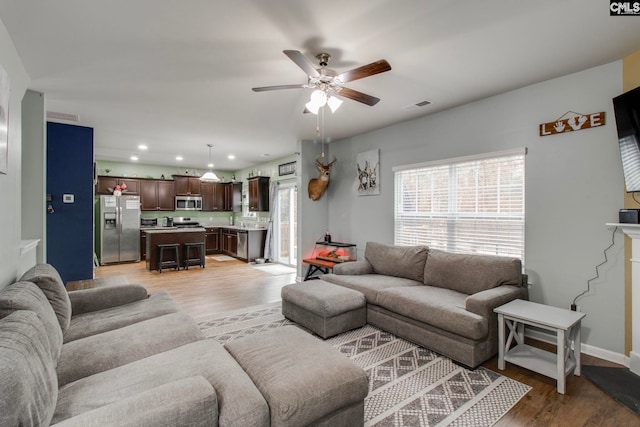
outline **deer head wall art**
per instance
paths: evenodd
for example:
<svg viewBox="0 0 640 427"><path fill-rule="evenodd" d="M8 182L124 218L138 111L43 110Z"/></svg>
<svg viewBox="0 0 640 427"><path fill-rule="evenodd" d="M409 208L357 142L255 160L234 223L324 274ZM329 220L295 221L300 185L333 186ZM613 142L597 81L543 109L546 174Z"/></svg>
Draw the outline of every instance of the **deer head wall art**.
<svg viewBox="0 0 640 427"><path fill-rule="evenodd" d="M320 172L319 178L314 178L310 180L308 186L308 190L309 198L316 201L320 199L324 193L329 183L330 175L330 170L332 166L337 160L335 156L333 156L333 160L325 165L316 158L315 162L316 166Z"/></svg>

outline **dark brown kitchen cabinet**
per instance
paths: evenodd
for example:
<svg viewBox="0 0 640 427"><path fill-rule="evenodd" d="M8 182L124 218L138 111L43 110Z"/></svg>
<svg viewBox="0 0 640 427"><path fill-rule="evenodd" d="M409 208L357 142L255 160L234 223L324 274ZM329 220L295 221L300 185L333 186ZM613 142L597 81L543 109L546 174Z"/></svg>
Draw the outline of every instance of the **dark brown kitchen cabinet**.
<svg viewBox="0 0 640 427"><path fill-rule="evenodd" d="M222 242L222 252L227 255L235 257L237 254L237 246L238 238L237 231L232 229L223 229L221 234Z"/></svg>
<svg viewBox="0 0 640 427"><path fill-rule="evenodd" d="M195 177L183 175L173 175L175 183L175 195L201 195L201 182L199 177Z"/></svg>
<svg viewBox="0 0 640 427"><path fill-rule="evenodd" d="M146 231L142 230L140 230L140 260L146 260Z"/></svg>
<svg viewBox="0 0 640 427"><path fill-rule="evenodd" d="M174 182L170 180L140 180L140 189L141 211L173 211L175 207L174 202Z"/></svg>
<svg viewBox="0 0 640 427"><path fill-rule="evenodd" d="M225 202L225 193L227 185L226 183L210 182L202 182L201 187L203 203L202 208L203 211L214 211L218 212L227 210Z"/></svg>
<svg viewBox="0 0 640 427"><path fill-rule="evenodd" d="M118 185L122 186L122 184L126 184L126 194L139 194L139 179L121 177L105 176L98 176L95 189L95 194L113 194L113 189Z"/></svg>
<svg viewBox="0 0 640 427"><path fill-rule="evenodd" d="M220 228L208 227L205 230L205 240L206 254L215 254L221 252L220 243Z"/></svg>
<svg viewBox="0 0 640 427"><path fill-rule="evenodd" d="M242 182L236 182L227 184L225 195L225 202L228 210L234 212L242 212Z"/></svg>
<svg viewBox="0 0 640 427"><path fill-rule="evenodd" d="M249 197L249 211L269 211L269 177L253 177L248 179Z"/></svg>

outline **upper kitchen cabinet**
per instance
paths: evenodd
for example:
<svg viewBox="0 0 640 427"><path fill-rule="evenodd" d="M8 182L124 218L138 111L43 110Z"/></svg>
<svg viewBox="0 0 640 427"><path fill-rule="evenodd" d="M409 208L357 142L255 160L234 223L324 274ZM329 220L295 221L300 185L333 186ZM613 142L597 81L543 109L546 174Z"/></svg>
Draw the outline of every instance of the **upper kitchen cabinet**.
<svg viewBox="0 0 640 427"><path fill-rule="evenodd" d="M235 182L233 183L229 183L226 188L225 198L225 202L229 208L227 209L234 212L242 212L242 182Z"/></svg>
<svg viewBox="0 0 640 427"><path fill-rule="evenodd" d="M96 185L95 194L112 194L114 189L116 185L126 184L126 194L139 194L139 179L121 177L105 176L98 176Z"/></svg>
<svg viewBox="0 0 640 427"><path fill-rule="evenodd" d="M184 175L172 175L175 181L175 195L202 195L201 182L199 178L200 177L196 177Z"/></svg>
<svg viewBox="0 0 640 427"><path fill-rule="evenodd" d="M248 179L249 197L249 211L269 211L269 177L261 177L253 177Z"/></svg>
<svg viewBox="0 0 640 427"><path fill-rule="evenodd" d="M202 208L203 211L217 211L215 212L225 211L225 188L226 184L215 182L201 182Z"/></svg>
<svg viewBox="0 0 640 427"><path fill-rule="evenodd" d="M201 182L201 189L203 202L202 207L202 211L229 212L240 212L242 209L242 183Z"/></svg>
<svg viewBox="0 0 640 427"><path fill-rule="evenodd" d="M140 180L140 193L141 211L173 211L175 208L175 198L174 181L170 180Z"/></svg>

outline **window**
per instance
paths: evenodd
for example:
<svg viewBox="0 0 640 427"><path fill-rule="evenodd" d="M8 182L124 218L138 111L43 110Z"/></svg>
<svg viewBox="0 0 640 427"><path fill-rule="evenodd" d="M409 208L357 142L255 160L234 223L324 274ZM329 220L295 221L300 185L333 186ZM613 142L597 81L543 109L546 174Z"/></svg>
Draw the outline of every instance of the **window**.
<svg viewBox="0 0 640 427"><path fill-rule="evenodd" d="M518 257L524 261L524 164L525 149L398 167L394 168L395 180L395 245L425 244L432 248L459 253L471 253Z"/></svg>

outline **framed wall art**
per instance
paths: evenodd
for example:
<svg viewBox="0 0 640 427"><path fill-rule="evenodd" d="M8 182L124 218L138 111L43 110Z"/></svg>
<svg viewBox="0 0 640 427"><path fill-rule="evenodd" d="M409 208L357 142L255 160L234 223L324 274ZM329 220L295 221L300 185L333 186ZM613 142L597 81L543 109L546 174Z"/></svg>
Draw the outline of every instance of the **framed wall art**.
<svg viewBox="0 0 640 427"><path fill-rule="evenodd" d="M283 163L285 164L280 164L278 167L279 172L279 176L291 175L296 173L296 163L294 160L293 162Z"/></svg>
<svg viewBox="0 0 640 427"><path fill-rule="evenodd" d="M380 189L379 182L380 178L380 173L379 150L377 149L357 154L357 166L356 171L357 191L358 195L380 195Z"/></svg>
<svg viewBox="0 0 640 427"><path fill-rule="evenodd" d="M7 174L8 168L8 127L9 123L8 118L8 113L10 94L10 87L8 75L2 66L0 66L0 173Z"/></svg>

